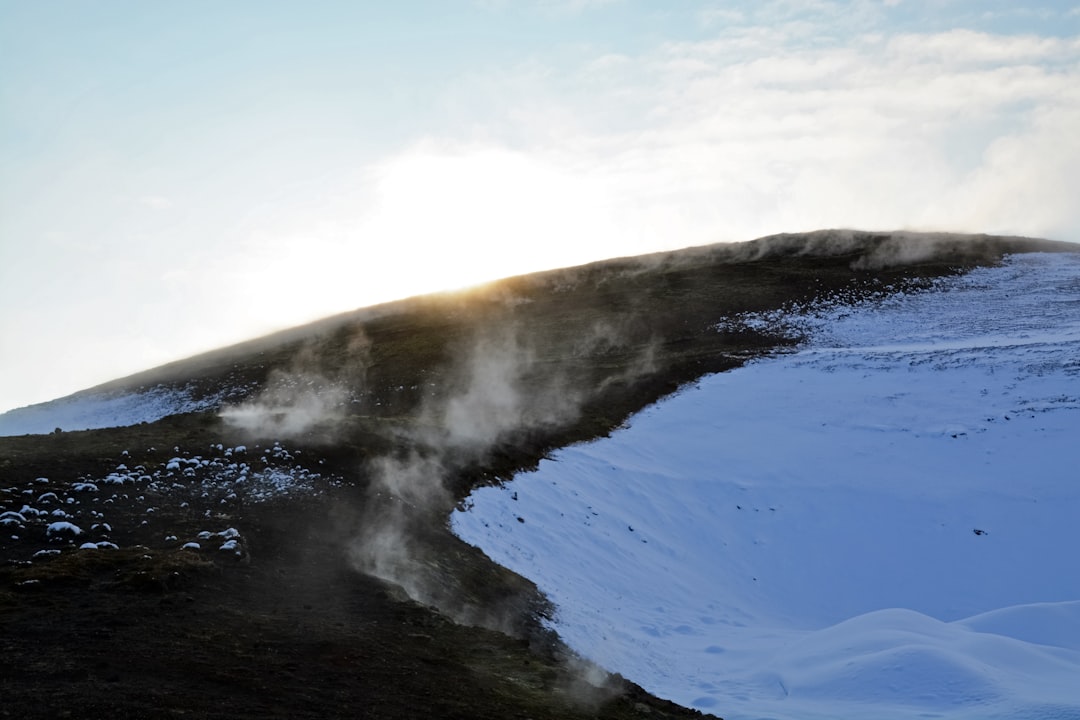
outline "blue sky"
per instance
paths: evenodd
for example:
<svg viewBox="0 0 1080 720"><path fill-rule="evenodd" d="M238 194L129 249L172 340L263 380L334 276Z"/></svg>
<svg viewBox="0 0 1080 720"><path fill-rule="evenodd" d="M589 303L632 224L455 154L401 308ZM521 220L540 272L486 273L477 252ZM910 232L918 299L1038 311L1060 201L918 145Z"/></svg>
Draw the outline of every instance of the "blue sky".
<svg viewBox="0 0 1080 720"><path fill-rule="evenodd" d="M659 3L629 0L495 0L424 2L0 2L0 410L40 401L197 352L372 302L523 272L619 255L830 226L1017 232L1080 241L1080 214L1073 191L1080 183L1080 3L964 2L960 0L700 2Z"/></svg>

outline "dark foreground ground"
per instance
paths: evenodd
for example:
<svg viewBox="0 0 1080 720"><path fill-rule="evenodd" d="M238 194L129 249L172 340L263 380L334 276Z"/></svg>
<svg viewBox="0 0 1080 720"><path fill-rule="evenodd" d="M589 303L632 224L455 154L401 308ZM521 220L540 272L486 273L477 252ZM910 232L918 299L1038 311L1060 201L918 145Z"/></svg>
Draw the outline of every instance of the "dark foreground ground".
<svg viewBox="0 0 1080 720"><path fill-rule="evenodd" d="M230 718L592 717L684 717L689 714L615 681L603 691L586 685L560 658L558 646L511 638L500 632L455 624L437 612L403 598L391 588L350 568L339 546L312 529L333 510L315 502L303 510L265 508L250 541L257 549L251 562L218 561L187 550L76 550L60 572L28 587L5 591L0 603L5 633L0 643L1 715L8 717L156 718L161 717ZM7 579L44 573L7 573Z"/></svg>
<svg viewBox="0 0 1080 720"><path fill-rule="evenodd" d="M693 251L508 280L468 294L439 296L348 315L118 381L103 391L182 387L194 398L220 398L212 409L130 427L0 439L0 716L18 718L457 718L692 717L700 714L667 703L572 656L541 623L552 610L529 582L495 565L447 531L447 513L477 485L498 482L564 444L605 435L630 414L706 373L722 371L798 341L781 331L740 324L740 314L877 295L997 259L1006 251L1050 248L1027 240L822 233L721 249ZM262 408L260 424L238 425L220 417L219 407L246 403ZM288 421L314 398L321 414L297 425Z"/></svg>

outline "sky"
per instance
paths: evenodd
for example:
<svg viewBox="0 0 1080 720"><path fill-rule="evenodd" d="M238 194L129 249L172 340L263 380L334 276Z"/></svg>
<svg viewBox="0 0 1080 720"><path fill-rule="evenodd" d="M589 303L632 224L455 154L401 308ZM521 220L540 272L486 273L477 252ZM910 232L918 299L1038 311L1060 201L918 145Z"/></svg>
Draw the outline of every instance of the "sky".
<svg viewBox="0 0 1080 720"><path fill-rule="evenodd" d="M504 276L625 255L827 227L1005 232L1080 241L1080 15L1080 2L925 0L784 0L658 3L635 0L270 1L0 0L0 411L44 401L159 364L343 311L423 292L460 287Z"/></svg>

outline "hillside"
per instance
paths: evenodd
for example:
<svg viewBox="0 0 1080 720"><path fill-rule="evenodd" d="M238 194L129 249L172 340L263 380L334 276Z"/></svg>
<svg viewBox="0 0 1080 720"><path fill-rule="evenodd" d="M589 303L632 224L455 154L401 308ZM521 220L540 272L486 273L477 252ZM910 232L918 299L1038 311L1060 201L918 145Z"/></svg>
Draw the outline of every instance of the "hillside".
<svg viewBox="0 0 1080 720"><path fill-rule="evenodd" d="M1031 239L826 231L614 261L497 282L472 291L423 297L351 313L126 378L61 400L0 415L0 436L1 613L6 629L0 660L1 711L17 717L141 717L173 714L194 717L686 717L694 715L578 658L548 629L549 601L530 581L500 567L449 531L449 515L475 488L504 482L570 443L606 436L641 409L699 378L795 347L803 337L778 323L733 323L744 316L920 291L936 278L999 262L1006 253L1076 248ZM723 715L723 700L707 709Z"/></svg>

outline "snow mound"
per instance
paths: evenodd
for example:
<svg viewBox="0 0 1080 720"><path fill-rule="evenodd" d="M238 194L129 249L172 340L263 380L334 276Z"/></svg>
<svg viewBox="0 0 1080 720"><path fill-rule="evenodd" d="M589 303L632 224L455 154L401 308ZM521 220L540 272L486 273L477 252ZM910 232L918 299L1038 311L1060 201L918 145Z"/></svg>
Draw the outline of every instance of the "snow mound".
<svg viewBox="0 0 1080 720"><path fill-rule="evenodd" d="M768 661L769 673L783 681L790 696L813 701L843 699L848 703L880 704L902 716L904 709L959 710L1001 712L1019 699L1029 706L1052 699L1075 703L1075 691L1071 686L1080 655L1028 643L1008 636L972 632L961 625L944 623L912 611L893 609L865 614L821 631L808 633L774 653Z"/></svg>
<svg viewBox="0 0 1080 720"><path fill-rule="evenodd" d="M995 634L1016 638L1031 643L1064 648L1080 652L1080 601L1054 603L1039 603L1002 608L959 621L959 624L978 632Z"/></svg>
<svg viewBox="0 0 1080 720"><path fill-rule="evenodd" d="M565 449L503 487L478 489L452 518L453 530L497 561L535 581L559 607L554 627L575 650L666 698L732 719L895 718L1080 718L1080 574L1069 571L1077 545L1075 518L1080 516L1080 477L1076 472L1076 438L1080 437L1080 255L1013 256L1004 265L937 282L926 292L891 296L857 306L833 306L778 319L809 338L799 351L714 376L634 417L630 427L600 441Z"/></svg>

